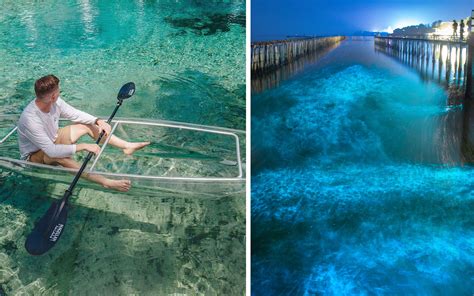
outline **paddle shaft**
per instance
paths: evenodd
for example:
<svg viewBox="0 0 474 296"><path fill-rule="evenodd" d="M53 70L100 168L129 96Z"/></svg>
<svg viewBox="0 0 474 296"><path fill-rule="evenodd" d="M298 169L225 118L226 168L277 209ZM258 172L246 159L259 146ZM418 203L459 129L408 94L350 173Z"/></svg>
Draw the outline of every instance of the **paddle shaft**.
<svg viewBox="0 0 474 296"><path fill-rule="evenodd" d="M92 158L94 154L93 152L89 152L86 158L81 167L75 176L74 179L67 190L66 191L63 197L63 201L62 202L61 207L65 204L67 203L68 199L72 194L72 192L82 174L91 158ZM110 124L112 120L119 108L122 104L123 100L118 100L118 101L115 108L113 112L107 121L108 124ZM95 144L99 144L101 140L105 133L105 131L102 131L99 136Z"/></svg>

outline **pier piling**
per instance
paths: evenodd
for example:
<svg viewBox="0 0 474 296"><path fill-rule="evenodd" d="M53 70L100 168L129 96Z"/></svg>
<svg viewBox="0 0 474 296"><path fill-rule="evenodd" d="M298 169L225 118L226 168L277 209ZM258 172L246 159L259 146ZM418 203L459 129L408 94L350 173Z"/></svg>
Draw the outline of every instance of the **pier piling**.
<svg viewBox="0 0 474 296"><path fill-rule="evenodd" d="M322 37L316 38L294 39L263 42L256 42L251 45L251 78L252 92L255 93L278 86L281 81L288 78L304 69L305 65L314 63L331 50L338 46L345 37L339 36L334 37Z"/></svg>
<svg viewBox="0 0 474 296"><path fill-rule="evenodd" d="M466 57L467 43L464 41L442 40L389 36L391 37L375 37L374 42L377 50L388 54L395 57L410 66L417 69L420 73L423 79L428 79L428 69L431 63L432 73L437 72L438 76L438 82L447 87L454 85L454 86L465 87L469 77L469 71L466 71Z"/></svg>
<svg viewBox="0 0 474 296"><path fill-rule="evenodd" d="M251 44L251 69L252 73L259 74L275 70L284 65L292 62L301 57L314 52L333 45L345 39L343 36L336 36L334 37L325 37L311 38L297 39L281 40L265 42L256 42Z"/></svg>

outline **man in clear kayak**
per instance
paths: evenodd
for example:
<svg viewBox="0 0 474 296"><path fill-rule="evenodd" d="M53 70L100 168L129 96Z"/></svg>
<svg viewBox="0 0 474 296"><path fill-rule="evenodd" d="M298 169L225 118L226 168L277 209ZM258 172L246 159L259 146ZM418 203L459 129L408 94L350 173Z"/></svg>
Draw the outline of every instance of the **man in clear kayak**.
<svg viewBox="0 0 474 296"><path fill-rule="evenodd" d="M67 168L79 169L81 165L72 158L75 153L81 151L86 151L98 154L101 148L95 144L76 144L79 138L87 134L94 139L98 139L100 133L105 130L104 142L111 130L111 126L105 121L76 109L65 102L60 96L59 79L52 74L38 79L35 83L36 98L26 106L20 117L18 125L19 144L21 159L37 163L51 165L60 165ZM128 180L115 180L92 174L83 174L85 178L98 183L104 187L126 192L130 189L132 183ZM150 142L128 142L112 135L108 143L123 150L124 154L131 155L136 151L150 144ZM73 121L74 124L59 128L59 118L64 118Z"/></svg>

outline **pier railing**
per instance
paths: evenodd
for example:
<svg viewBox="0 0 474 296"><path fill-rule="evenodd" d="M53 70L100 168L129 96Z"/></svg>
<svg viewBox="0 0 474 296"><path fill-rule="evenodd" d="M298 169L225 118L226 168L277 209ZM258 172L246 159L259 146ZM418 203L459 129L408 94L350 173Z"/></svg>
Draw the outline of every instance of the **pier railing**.
<svg viewBox="0 0 474 296"><path fill-rule="evenodd" d="M437 43L450 44L467 44L467 38L462 39L458 37L449 36L441 35L428 35L430 36L422 35L409 35L405 36L377 36L374 38L381 40L394 40L417 41L429 41Z"/></svg>
<svg viewBox="0 0 474 296"><path fill-rule="evenodd" d="M306 38L298 39L280 40L265 42L256 42L251 44L251 70L253 74L263 73L275 70L282 66L287 64L303 56L333 45L345 39L345 36L336 36L332 37L326 37Z"/></svg>
<svg viewBox="0 0 474 296"><path fill-rule="evenodd" d="M377 38L381 38L402 39L410 39L434 41L446 41L458 43L467 43L468 36L463 36L463 38L460 38L460 36L446 35L441 35L433 34L431 35L399 35L381 36L377 36Z"/></svg>

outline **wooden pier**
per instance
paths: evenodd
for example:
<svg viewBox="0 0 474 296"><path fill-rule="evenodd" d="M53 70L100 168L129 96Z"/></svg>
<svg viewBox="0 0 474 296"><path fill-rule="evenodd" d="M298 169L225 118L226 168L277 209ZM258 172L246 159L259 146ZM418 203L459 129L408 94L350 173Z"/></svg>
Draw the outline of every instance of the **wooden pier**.
<svg viewBox="0 0 474 296"><path fill-rule="evenodd" d="M335 36L333 37L323 37L311 38L297 39L281 40L265 42L256 42L251 44L251 71L254 76L263 73L273 71L304 56L334 45L345 39L343 36Z"/></svg>
<svg viewBox="0 0 474 296"><path fill-rule="evenodd" d="M474 163L474 107L472 102L474 98L474 92L473 81L474 69L472 61L474 57L474 35L472 32L467 40L437 40L422 38L376 37L374 38L375 51L381 51L394 57L411 67L417 69L423 80L431 80L441 84L447 89L448 97L447 105L462 105L461 113L449 112L446 116L446 120L459 117L460 122L452 125L449 129L450 135L446 137L447 141L456 141L457 137L456 135L459 131L460 140L459 142L462 162L470 163Z"/></svg>
<svg viewBox="0 0 474 296"><path fill-rule="evenodd" d="M400 60L409 66L418 70L424 80L432 80L437 82L448 88L453 88L455 87L464 91L467 83L467 51L468 45L466 41L455 40L440 40L420 38L380 37L374 37L375 49L388 54Z"/></svg>

